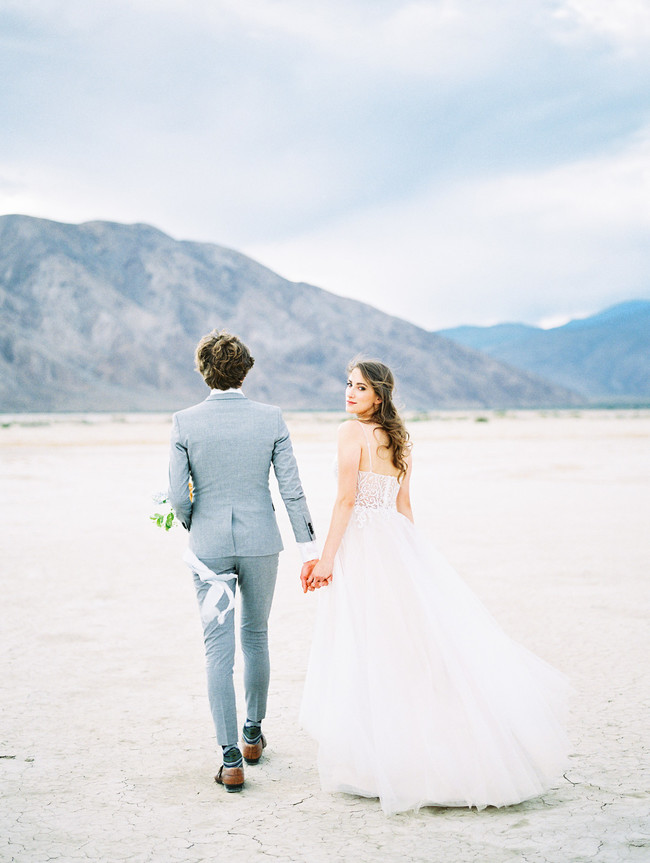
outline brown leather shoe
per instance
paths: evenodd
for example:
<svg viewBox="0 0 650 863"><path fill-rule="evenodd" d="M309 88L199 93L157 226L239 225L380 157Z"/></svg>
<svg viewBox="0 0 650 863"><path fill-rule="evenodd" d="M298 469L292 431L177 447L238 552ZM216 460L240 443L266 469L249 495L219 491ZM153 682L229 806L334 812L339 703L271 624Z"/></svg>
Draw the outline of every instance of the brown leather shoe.
<svg viewBox="0 0 650 863"><path fill-rule="evenodd" d="M242 755L247 764L254 764L258 763L261 757L263 750L267 745L266 740L263 734L254 742L249 742L244 733L242 740Z"/></svg>
<svg viewBox="0 0 650 863"><path fill-rule="evenodd" d="M240 792L244 784L244 772L242 764L236 767L229 767L223 764L215 777L215 782L224 786L226 792Z"/></svg>

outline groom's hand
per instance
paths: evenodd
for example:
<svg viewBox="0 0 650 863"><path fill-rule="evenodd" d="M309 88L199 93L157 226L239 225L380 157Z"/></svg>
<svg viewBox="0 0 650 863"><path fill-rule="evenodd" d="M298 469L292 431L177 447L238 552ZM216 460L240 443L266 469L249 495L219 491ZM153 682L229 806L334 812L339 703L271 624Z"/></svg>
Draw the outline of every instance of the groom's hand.
<svg viewBox="0 0 650 863"><path fill-rule="evenodd" d="M312 576L313 569L318 562L318 559L313 559L304 563L301 569L300 579L304 594L309 590L313 592L314 586Z"/></svg>

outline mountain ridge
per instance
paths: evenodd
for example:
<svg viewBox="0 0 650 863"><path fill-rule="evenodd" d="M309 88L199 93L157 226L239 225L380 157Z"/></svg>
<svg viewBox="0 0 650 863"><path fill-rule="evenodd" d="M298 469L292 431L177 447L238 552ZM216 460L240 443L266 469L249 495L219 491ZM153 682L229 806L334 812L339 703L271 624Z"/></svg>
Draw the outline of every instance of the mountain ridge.
<svg viewBox="0 0 650 863"><path fill-rule="evenodd" d="M245 384L250 397L297 409L333 409L342 407L345 369L353 355L378 356L394 369L403 406L415 409L450 407L525 407L576 405L582 401L575 393L504 364L365 304L338 296L311 285L289 281L237 251L215 244L173 239L152 225L94 221L76 225L22 216L2 216L0 228L0 410L174 410L205 398L205 386L193 367L194 348L201 335L214 328L228 328L248 343L257 361Z"/></svg>
<svg viewBox="0 0 650 863"><path fill-rule="evenodd" d="M440 330L438 334L471 348L481 350L498 360L526 370L581 393L588 402L650 400L650 299L633 299L613 305L586 318L574 319L561 326L547 329L518 324L498 324L491 327L462 327Z"/></svg>

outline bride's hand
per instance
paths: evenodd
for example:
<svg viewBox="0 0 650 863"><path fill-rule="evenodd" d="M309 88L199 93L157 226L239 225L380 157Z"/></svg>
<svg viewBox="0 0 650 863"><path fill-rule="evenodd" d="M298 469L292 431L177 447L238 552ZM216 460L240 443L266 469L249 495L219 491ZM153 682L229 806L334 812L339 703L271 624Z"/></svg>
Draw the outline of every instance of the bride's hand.
<svg viewBox="0 0 650 863"><path fill-rule="evenodd" d="M321 559L316 563L311 572L311 576L310 580L313 585L313 588L318 588L330 584L332 579L332 566L328 564Z"/></svg>

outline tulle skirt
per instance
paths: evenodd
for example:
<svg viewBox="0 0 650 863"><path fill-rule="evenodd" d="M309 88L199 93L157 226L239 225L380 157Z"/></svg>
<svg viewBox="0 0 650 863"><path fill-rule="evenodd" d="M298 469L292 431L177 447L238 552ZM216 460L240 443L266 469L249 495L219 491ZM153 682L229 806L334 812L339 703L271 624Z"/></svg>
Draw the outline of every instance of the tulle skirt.
<svg viewBox="0 0 650 863"><path fill-rule="evenodd" d="M510 805L538 796L556 783L566 768L569 746L564 728L569 686L566 676L509 638L449 564L405 517L393 510L375 510L351 519L337 556L331 585L318 591L318 609L301 710L300 723L319 743L318 766L323 790L379 798L386 814L415 809L425 805L486 807Z"/></svg>

